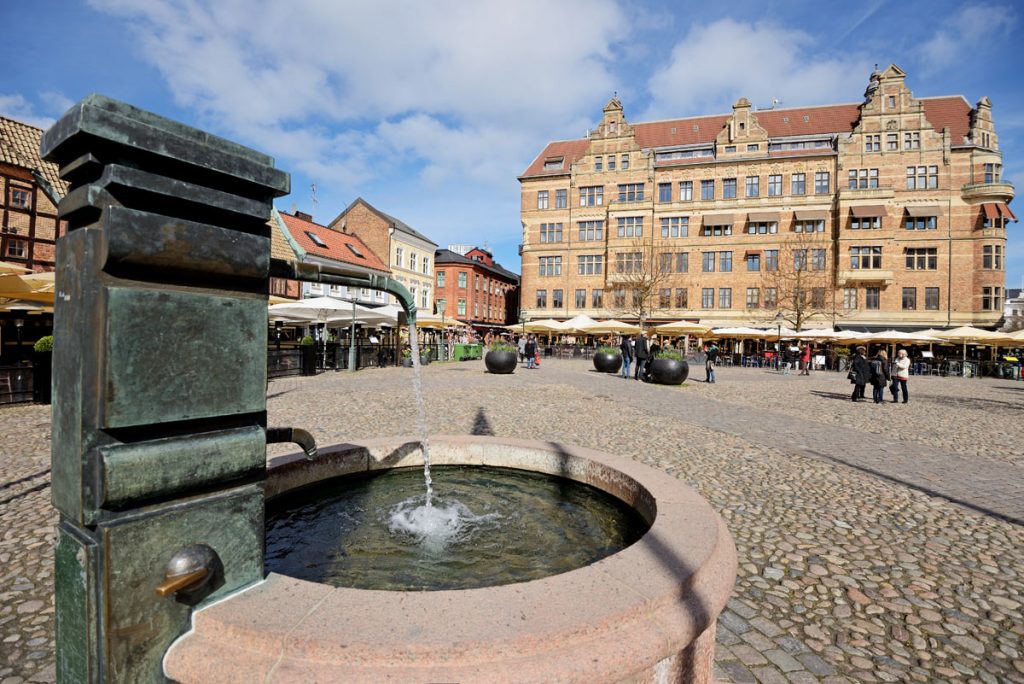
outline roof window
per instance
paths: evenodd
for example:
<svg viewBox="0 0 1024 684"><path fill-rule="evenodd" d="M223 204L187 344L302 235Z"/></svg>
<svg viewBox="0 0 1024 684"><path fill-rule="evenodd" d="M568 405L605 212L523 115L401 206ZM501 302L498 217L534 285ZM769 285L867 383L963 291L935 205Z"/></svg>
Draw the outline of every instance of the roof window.
<svg viewBox="0 0 1024 684"><path fill-rule="evenodd" d="M327 249L328 245L319 236L310 231L305 231L305 234L309 237L311 241L319 247Z"/></svg>
<svg viewBox="0 0 1024 684"><path fill-rule="evenodd" d="M352 243L346 243L346 247L357 257L365 259L365 257L361 251Z"/></svg>

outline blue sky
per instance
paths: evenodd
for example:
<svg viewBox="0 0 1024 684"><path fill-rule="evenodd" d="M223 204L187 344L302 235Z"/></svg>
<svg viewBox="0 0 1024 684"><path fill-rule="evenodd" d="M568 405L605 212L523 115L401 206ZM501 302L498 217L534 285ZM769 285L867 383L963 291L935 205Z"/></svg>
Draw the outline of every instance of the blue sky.
<svg viewBox="0 0 1024 684"><path fill-rule="evenodd" d="M872 66L896 63L908 73L908 86L919 96L962 94L973 104L984 94L992 98L1007 178L1024 188L1024 62L1019 47L1024 31L1024 4L1009 0L972 3L941 0L878 0L856 3L810 1L706 3L596 0L347 2L343 0L35 0L31 3L0 2L7 68L0 70L0 114L46 127L75 100L97 91L271 153L292 176L293 195L278 201L279 208L309 211L326 223L359 195L440 243L486 243L505 266L519 271L519 175L549 140L581 137L599 119L601 106L617 91L631 121L726 112L740 95L765 108L777 97L784 107L860 101ZM1018 288L1024 276L1024 225L1011 224L1006 284ZM318 206L312 207L312 183L316 183Z"/></svg>

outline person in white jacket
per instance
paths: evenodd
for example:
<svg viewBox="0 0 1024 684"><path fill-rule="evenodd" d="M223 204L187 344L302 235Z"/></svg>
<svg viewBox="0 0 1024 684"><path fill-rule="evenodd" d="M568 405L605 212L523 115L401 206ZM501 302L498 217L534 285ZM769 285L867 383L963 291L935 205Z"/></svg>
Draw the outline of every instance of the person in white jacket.
<svg viewBox="0 0 1024 684"><path fill-rule="evenodd" d="M899 390L902 389L902 400L905 405L908 401L908 395L907 382L909 378L910 361L906 349L900 349L897 353L897 357L893 364L892 383L890 387L893 403L897 403Z"/></svg>

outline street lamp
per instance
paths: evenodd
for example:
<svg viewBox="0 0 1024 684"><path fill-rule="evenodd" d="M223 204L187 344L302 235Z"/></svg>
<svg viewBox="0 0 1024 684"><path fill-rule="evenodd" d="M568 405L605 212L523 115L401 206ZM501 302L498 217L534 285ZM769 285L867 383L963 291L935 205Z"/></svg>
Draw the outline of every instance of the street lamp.
<svg viewBox="0 0 1024 684"><path fill-rule="evenodd" d="M781 358L782 354L781 349L781 329L784 318L782 312L778 312L775 317L775 319L777 326L777 344L776 367L777 371L781 366Z"/></svg>
<svg viewBox="0 0 1024 684"><path fill-rule="evenodd" d="M21 318L15 318L13 322L16 330L17 348L17 360L19 364L22 360L23 354L22 345L23 329L25 321Z"/></svg>
<svg viewBox="0 0 1024 684"><path fill-rule="evenodd" d="M437 300L436 305L437 309L440 314L442 319L441 340L441 360L446 361L448 357L447 352L447 332L445 328L445 320L446 300Z"/></svg>

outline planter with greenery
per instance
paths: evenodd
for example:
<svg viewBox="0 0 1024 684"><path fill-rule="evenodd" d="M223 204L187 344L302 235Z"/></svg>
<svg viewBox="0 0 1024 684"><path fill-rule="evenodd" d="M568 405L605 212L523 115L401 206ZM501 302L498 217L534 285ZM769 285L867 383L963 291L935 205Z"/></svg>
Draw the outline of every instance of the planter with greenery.
<svg viewBox="0 0 1024 684"><path fill-rule="evenodd" d="M401 350L401 361L403 367L411 368L413 365L411 348L406 347Z"/></svg>
<svg viewBox="0 0 1024 684"><path fill-rule="evenodd" d="M33 402L50 405L51 399L52 357L53 339L52 335L47 335L36 341L33 347L32 359L33 371Z"/></svg>
<svg viewBox="0 0 1024 684"><path fill-rule="evenodd" d="M518 351L513 345L503 342L496 342L491 344L484 358L486 367L488 372L498 374L509 374L513 373L517 365L518 359Z"/></svg>
<svg viewBox="0 0 1024 684"><path fill-rule="evenodd" d="M311 376L316 374L316 346L313 338L307 335L300 340L301 362L302 375L307 376Z"/></svg>
<svg viewBox="0 0 1024 684"><path fill-rule="evenodd" d="M665 350L659 352L656 358L650 360L649 372L651 381L658 384L675 385L681 384L687 379L689 370L688 363L682 353L676 350Z"/></svg>
<svg viewBox="0 0 1024 684"><path fill-rule="evenodd" d="M603 373L615 373L619 371L622 365L621 351L617 348L609 346L599 346L596 351L593 358L593 363L596 370Z"/></svg>

